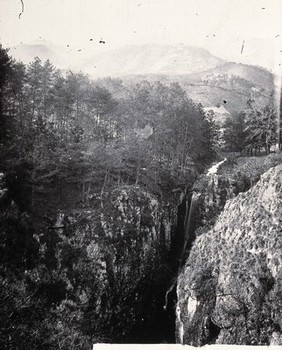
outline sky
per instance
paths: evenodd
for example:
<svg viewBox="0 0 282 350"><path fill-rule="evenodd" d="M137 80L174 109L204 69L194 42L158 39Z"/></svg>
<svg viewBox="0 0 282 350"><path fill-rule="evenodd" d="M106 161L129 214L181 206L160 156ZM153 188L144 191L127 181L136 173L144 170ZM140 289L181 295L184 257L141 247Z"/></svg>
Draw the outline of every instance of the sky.
<svg viewBox="0 0 282 350"><path fill-rule="evenodd" d="M59 48L70 55L83 58L107 50L133 44L165 44L176 45L181 44L202 47L209 50L213 54L221 58L249 64L261 65L277 73L282 66L282 0L22 0L0 0L0 41L4 47L14 48L26 44L42 43ZM22 1L24 5L24 12L19 16L22 11ZM101 38L106 44L99 44ZM11 50L16 56L16 51Z"/></svg>

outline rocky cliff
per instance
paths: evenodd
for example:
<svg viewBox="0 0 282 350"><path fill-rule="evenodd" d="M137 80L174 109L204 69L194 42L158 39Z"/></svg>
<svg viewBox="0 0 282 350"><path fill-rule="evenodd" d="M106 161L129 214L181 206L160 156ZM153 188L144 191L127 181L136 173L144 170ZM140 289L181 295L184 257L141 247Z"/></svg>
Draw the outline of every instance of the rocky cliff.
<svg viewBox="0 0 282 350"><path fill-rule="evenodd" d="M72 348L73 344L77 344L76 348L88 348L92 344L98 342L157 342L174 340L174 310L164 311L165 293L173 276L169 261L177 217L177 207L182 197L180 193L174 193L170 203L162 201L157 197L138 186L122 186L93 199L90 206L86 209L61 210L56 219L47 221L41 232L34 228L32 215L22 210L13 199L4 175L0 172L0 235L1 239L0 250L0 282L5 288L0 291L6 317L0 335L0 340L12 344L18 344L18 335L8 338L10 329L23 329L20 337L23 349L32 341L37 344L41 344L44 336L57 348ZM26 327L24 320L29 317L33 318Z"/></svg>
<svg viewBox="0 0 282 350"><path fill-rule="evenodd" d="M282 344L282 306L281 302L282 278L282 237L281 233L282 207L282 164L271 169L261 176L260 180L249 190L228 201L213 227L198 237L193 246L188 259L178 280L177 292L178 296L176 330L177 342L199 346L207 343L230 344Z"/></svg>
<svg viewBox="0 0 282 350"><path fill-rule="evenodd" d="M86 260L91 262L92 269L95 270L93 286L82 287L77 290L77 297L82 300L85 306L85 319L89 320L93 334L99 335L96 341L125 342L134 342L146 341L147 337L160 341L165 335L167 324L167 315L162 307L164 303L164 295L171 277L168 265L168 255L171 247L172 233L171 227L175 224L176 215L173 211L173 206L164 208L156 197L140 188L135 186L125 186L104 195L103 201L98 201L92 209L73 211L66 213L61 213L55 226L60 242L57 251L58 261L65 265L64 261L67 251L73 251L75 255L78 248L84 252ZM74 255L69 262L80 265L82 261L76 262ZM65 273L68 273L69 267L65 266ZM74 288L70 280L70 288Z"/></svg>

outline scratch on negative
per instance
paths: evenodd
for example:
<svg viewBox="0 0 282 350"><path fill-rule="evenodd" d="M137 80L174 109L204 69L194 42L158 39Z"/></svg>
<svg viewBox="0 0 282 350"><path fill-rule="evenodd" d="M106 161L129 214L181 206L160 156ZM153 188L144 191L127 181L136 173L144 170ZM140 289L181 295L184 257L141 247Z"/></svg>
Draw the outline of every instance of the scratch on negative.
<svg viewBox="0 0 282 350"><path fill-rule="evenodd" d="M242 44L241 51L241 55L243 53L245 41L244 39Z"/></svg>
<svg viewBox="0 0 282 350"><path fill-rule="evenodd" d="M19 20L24 11L24 4L23 0L20 0L21 2L22 9L18 17L19 17Z"/></svg>

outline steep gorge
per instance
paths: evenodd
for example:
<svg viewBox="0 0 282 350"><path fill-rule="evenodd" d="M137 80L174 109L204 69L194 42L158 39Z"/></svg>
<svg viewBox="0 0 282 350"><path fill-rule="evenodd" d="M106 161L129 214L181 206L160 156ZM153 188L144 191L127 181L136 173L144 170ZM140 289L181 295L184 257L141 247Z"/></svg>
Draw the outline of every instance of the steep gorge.
<svg viewBox="0 0 282 350"><path fill-rule="evenodd" d="M233 172L233 178L224 167L228 167L225 161L217 171L200 176L186 196L181 192L174 192L169 201L160 199L138 186L123 186L105 195L102 205L100 200L93 201L91 208L60 212L50 234L57 242L55 247L57 264L54 268L53 277L57 276L56 288L66 282L66 291L56 299L59 309L50 309L50 314L58 311L64 328L70 327L68 316L74 306L73 295L83 306L83 330L93 341L116 342L175 342L174 331L176 331L176 342L184 344L201 345L208 343L247 344L281 344L280 304L281 296L281 234L281 165L271 169L261 177L260 181L246 192L241 192L252 186ZM24 227L29 217L17 208L17 204L9 199L9 191L2 180L1 194L3 215L14 216ZM47 279L40 269L30 266L27 276L33 284ZM48 255L47 243L34 233L43 258ZM28 239L33 242L32 231ZM54 297L49 295L51 304ZM280 163L277 156L274 162Z"/></svg>
<svg viewBox="0 0 282 350"><path fill-rule="evenodd" d="M173 309L163 310L165 293L174 275L173 263L170 257L177 221L177 208L182 198L181 193L176 193L173 200L169 204L161 203L157 197L137 186L124 186L104 195L103 206L100 200L94 200L90 208L64 211L60 211L53 225L49 227L49 240L43 235L33 229L30 215L20 209L17 203L12 198L3 173L2 173L0 194L1 206L0 218L2 234L10 233L10 241L4 241L1 247L3 261L9 252L9 242L20 260L22 254L22 267L25 271L21 283L21 294L27 301L24 309L30 313L37 309L42 295L47 306L45 318L52 318L52 325L57 335L53 341L59 344L67 344L67 337L72 337L78 343L89 342L134 342L174 342L174 322ZM13 276L8 276L1 270L1 282L10 284L9 294L14 293ZM22 239L26 239L26 244L34 245L34 256L26 257ZM7 327L19 327L22 321L14 318L15 312L11 317L7 319ZM30 300L29 291L31 287L37 291L36 297ZM28 343L32 326L23 339ZM40 329L46 325L37 320ZM20 303L18 313L23 312ZM3 300L9 296L3 295ZM81 334L78 327L83 329ZM21 236L17 233L21 229Z"/></svg>
<svg viewBox="0 0 282 350"><path fill-rule="evenodd" d="M96 276L96 291L86 290L79 292L88 296L85 302L88 306L87 314L92 324L92 331L100 335L100 341L119 342L157 342L164 337L170 337L166 330L169 321L162 308L165 289L172 275L168 261L176 216L174 212L178 202L172 204L170 209L164 209L156 197L140 188L133 186L126 186L123 188L117 189L105 197L103 208L95 206L91 209L66 214L62 213L57 223L59 234L62 240L69 244L79 240L91 260L96 262L97 269ZM156 322L157 318L160 323Z"/></svg>

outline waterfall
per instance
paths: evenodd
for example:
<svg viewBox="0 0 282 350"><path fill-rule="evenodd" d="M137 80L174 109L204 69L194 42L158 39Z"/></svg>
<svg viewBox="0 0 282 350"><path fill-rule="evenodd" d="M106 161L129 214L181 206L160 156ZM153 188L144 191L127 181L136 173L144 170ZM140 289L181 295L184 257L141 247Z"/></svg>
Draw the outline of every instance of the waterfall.
<svg viewBox="0 0 282 350"><path fill-rule="evenodd" d="M189 206L189 201L187 198L186 205L185 216L184 220L183 237L183 241L181 249L179 253L178 264L176 276L172 279L169 287L165 295L165 304L162 309L167 310L168 299L168 295L173 291L175 286L177 283L181 268L185 262L185 253L188 248L190 249L194 239L193 234L194 232L191 227L193 219L193 214L197 201L202 193L200 193L193 191L191 197L190 204ZM217 176L218 168L227 160L226 158L221 161L213 165L208 169L207 174L208 178L210 179L209 184L213 189L212 191L212 195L216 192L218 185L218 180ZM208 204L213 206L213 198L207 198L212 202ZM216 203L217 201L219 205L219 198L216 198Z"/></svg>
<svg viewBox="0 0 282 350"><path fill-rule="evenodd" d="M206 222L207 218L213 218L216 211L220 206L221 202L221 182L219 182L219 177L218 173L219 167L228 160L226 158L218 162L210 167L204 177L199 180L204 186L194 186L194 188L200 188L196 191L193 191L190 202L190 206L188 208L188 202L186 208L186 214L184 224L184 241L181 253L179 259L179 277L181 267L184 265L193 243L195 239L195 231L197 227L201 226L201 224L197 225L194 218L197 214L196 210L197 204L201 210L206 210L202 224ZM185 281L182 279L177 277L177 303L175 312L176 318L176 339L180 344L184 344L185 330L185 322L190 322L196 313L198 313L198 308L200 303L195 296L190 295L185 299L185 303L181 302L179 298L180 292L185 286ZM201 194L203 201L196 204Z"/></svg>
<svg viewBox="0 0 282 350"><path fill-rule="evenodd" d="M193 211L195 207L195 204L201 194L199 193L193 192L191 198L190 205L189 207L187 202L185 219L184 224L184 241L182 250L179 259L179 267L180 269L184 261L184 256L188 243L192 244L192 237L190 228L191 228L192 217Z"/></svg>
<svg viewBox="0 0 282 350"><path fill-rule="evenodd" d="M180 270L185 262L185 257L186 259L185 253L188 249L190 250L192 244L195 238L193 234L194 234L194 230L192 230L193 213L197 202L202 193L200 193L193 191L191 196L190 205L188 198L186 201L186 205L183 229L183 241L182 246L180 250L177 265L177 271L176 276L172 279L169 287L166 292L165 297L165 304L162 309L166 310L167 308L168 300L168 296L174 289L178 281L178 277L180 273ZM225 159L213 165L209 168L207 172L207 176L209 179L209 186L213 187L212 195L216 192L218 184L218 180L217 175L218 169L227 159ZM212 203L208 204L213 205L214 201L213 198L208 198L208 202L210 199ZM219 203L219 198L215 201Z"/></svg>
<svg viewBox="0 0 282 350"><path fill-rule="evenodd" d="M165 304L163 307L164 311L165 310L167 309L168 299L168 295L172 292L174 288L177 283L177 281L182 265L183 265L185 252L188 245L188 243L192 244L192 236L190 230L192 220L192 216L194 208L195 208L195 204L200 195L199 193L193 192L191 197L190 204L189 206L188 199L186 202L186 206L184 222L184 233L183 238L184 238L181 250L179 254L177 273L175 277L172 280L170 286L167 291L165 295Z"/></svg>

